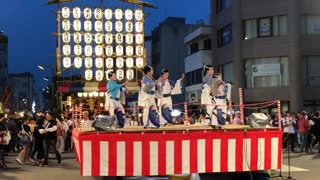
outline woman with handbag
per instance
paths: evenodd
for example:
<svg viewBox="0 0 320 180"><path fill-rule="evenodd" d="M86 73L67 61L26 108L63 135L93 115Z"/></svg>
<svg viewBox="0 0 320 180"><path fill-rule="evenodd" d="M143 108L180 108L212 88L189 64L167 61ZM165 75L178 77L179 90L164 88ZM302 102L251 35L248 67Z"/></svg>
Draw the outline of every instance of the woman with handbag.
<svg viewBox="0 0 320 180"><path fill-rule="evenodd" d="M21 126L21 132L20 130L21 136L21 145L23 146L23 150L20 153L16 159L17 162L22 165L23 164L25 164L25 161L29 151L30 142L32 141L32 138L30 126L28 125L29 123L29 119L24 119L24 121L22 125Z"/></svg>

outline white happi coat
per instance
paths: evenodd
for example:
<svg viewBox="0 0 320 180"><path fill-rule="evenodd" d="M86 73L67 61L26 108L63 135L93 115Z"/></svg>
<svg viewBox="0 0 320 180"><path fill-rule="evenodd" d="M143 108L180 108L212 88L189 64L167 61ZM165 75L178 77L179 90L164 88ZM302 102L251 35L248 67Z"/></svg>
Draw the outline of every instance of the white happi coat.
<svg viewBox="0 0 320 180"><path fill-rule="evenodd" d="M179 78L173 87L171 85L169 81L170 80L166 80L163 84L160 84L159 89L159 94L158 101L160 116L160 122L162 125L166 123L166 120L163 118L161 109L162 109L163 106L168 107L172 110L172 100L171 95L177 95L182 93L181 88L181 81ZM163 96L166 95L170 95L166 97Z"/></svg>

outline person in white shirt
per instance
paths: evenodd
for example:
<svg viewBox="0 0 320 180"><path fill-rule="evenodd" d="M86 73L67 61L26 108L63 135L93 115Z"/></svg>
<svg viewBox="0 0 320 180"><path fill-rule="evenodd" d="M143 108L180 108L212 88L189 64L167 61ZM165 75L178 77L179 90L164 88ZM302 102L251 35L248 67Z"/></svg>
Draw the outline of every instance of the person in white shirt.
<svg viewBox="0 0 320 180"><path fill-rule="evenodd" d="M92 126L92 122L89 118L89 114L88 111L84 111L83 114L83 120L81 122L81 128L91 128Z"/></svg>
<svg viewBox="0 0 320 180"><path fill-rule="evenodd" d="M295 146L294 147L295 141L294 142L295 137L295 133L294 124L296 124L296 122L294 118L293 118L291 113L290 112L286 112L286 115L283 119L282 117L283 129L283 149L288 148L289 148L288 145L290 145L291 151L294 152Z"/></svg>

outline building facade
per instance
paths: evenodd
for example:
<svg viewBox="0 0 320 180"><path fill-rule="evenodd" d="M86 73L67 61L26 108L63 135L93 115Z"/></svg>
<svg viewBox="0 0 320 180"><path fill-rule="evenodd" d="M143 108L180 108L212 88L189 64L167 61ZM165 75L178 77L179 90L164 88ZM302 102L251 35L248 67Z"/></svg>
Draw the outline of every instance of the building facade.
<svg viewBox="0 0 320 180"><path fill-rule="evenodd" d="M2 99L3 98L1 98L5 90L7 81L8 79L8 36L5 35L4 32L0 31L0 103Z"/></svg>
<svg viewBox="0 0 320 180"><path fill-rule="evenodd" d="M195 109L199 109L197 105L201 102L201 94L203 78L203 66L206 64L212 64L212 50L211 33L212 29L211 26L202 26L197 29L189 34L185 38L185 43L188 48L188 54L185 60L185 75L186 79L185 84L185 99L189 102L195 103Z"/></svg>
<svg viewBox="0 0 320 180"><path fill-rule="evenodd" d="M197 27L197 25L187 24L185 18L169 17L167 19L160 23L158 27L155 28L152 32L152 37L151 35L152 41L152 67L154 68L154 72L155 76L160 76L162 69L169 69L170 75L170 80L175 80L179 79L184 72L185 72L184 59L188 54L188 50L187 46L184 42L184 38ZM184 94L173 96L174 103L180 103L185 101L185 97Z"/></svg>
<svg viewBox="0 0 320 180"><path fill-rule="evenodd" d="M34 92L33 84L33 76L31 73L27 72L26 73L16 74L9 74L8 78L8 84L12 92L11 106L11 110L27 110L32 111L33 96Z"/></svg>
<svg viewBox="0 0 320 180"><path fill-rule="evenodd" d="M320 1L316 0L211 0L213 32L214 37L213 44L214 48L213 53L213 63L223 75L233 82L233 100L238 100L238 88L244 88L244 99L245 103L251 103L268 101L273 100L281 100L282 104L282 111L290 110L296 112L304 109L310 112L320 110L320 71L320 46L318 45L320 41ZM276 112L276 107L260 109L260 111L268 113L272 113Z"/></svg>

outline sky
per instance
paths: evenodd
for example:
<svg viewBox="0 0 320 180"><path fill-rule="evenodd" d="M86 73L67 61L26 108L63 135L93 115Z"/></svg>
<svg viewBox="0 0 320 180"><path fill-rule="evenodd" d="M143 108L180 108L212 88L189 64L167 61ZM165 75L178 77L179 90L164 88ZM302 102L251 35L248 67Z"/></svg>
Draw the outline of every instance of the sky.
<svg viewBox="0 0 320 180"><path fill-rule="evenodd" d="M15 73L30 72L35 75L36 85L43 86L42 78L51 74L51 72L45 72L36 67L37 64L55 64L55 55L56 37L50 33L56 32L56 16L54 12L57 6L40 6L48 1L46 0L1 0L0 9L0 30L3 30L9 38L9 73ZM144 0L156 5L160 9L152 10L147 10L150 14L145 23L146 29L146 34L150 34L152 30L162 21L167 17L185 17L188 23L195 23L198 19L203 19L208 22L210 11L210 0ZM90 3L99 2L99 0L81 0L77 3ZM117 0L103 0L107 3L116 3Z"/></svg>

